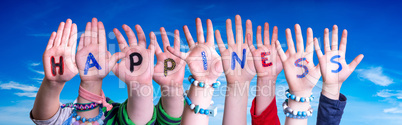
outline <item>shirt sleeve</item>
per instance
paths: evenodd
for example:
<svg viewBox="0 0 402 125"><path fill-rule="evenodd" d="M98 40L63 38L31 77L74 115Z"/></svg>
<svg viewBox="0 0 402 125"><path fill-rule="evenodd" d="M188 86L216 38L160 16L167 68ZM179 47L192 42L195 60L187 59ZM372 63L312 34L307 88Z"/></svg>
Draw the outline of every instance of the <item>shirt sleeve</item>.
<svg viewBox="0 0 402 125"><path fill-rule="evenodd" d="M280 123L279 118L277 114L277 110L276 99L274 98L268 107L259 115L257 115L255 114L256 98L254 98L252 102L252 105L250 111L251 116L252 120L252 125L280 125Z"/></svg>
<svg viewBox="0 0 402 125"><path fill-rule="evenodd" d="M40 125L48 125L53 124L51 125L57 124L61 124L66 120L68 119L72 112L73 108L68 107L62 108L59 107L58 111L49 119L45 120L38 120L34 119L32 113L32 109L30 113L30 118L35 124ZM62 104L61 102L60 105Z"/></svg>
<svg viewBox="0 0 402 125"><path fill-rule="evenodd" d="M157 124L162 125L177 125L181 124L181 117L176 118L171 116L167 113L166 113L164 109L163 110L162 102L160 99L158 103L155 107L157 116L157 121L156 119Z"/></svg>
<svg viewBox="0 0 402 125"><path fill-rule="evenodd" d="M334 100L330 99L325 96L321 94L319 102L317 118L317 125L339 125L343 114L343 111L346 105L346 102L347 98L342 94L340 94L339 99L340 100Z"/></svg>

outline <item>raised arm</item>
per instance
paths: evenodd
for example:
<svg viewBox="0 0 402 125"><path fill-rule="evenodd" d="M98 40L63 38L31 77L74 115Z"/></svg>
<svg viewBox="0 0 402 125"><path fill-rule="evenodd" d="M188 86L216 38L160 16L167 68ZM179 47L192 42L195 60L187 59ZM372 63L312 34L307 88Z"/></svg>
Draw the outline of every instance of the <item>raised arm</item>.
<svg viewBox="0 0 402 125"><path fill-rule="evenodd" d="M60 94L66 82L72 79L78 72L75 62L75 56L77 40L77 25L72 23L72 19L68 19L65 23L61 22L57 31L52 33L45 51L43 55L43 61L45 76L36 97L32 113L33 118L37 120L46 120L54 116L60 107L60 99L59 101Z"/></svg>
<svg viewBox="0 0 402 125"><path fill-rule="evenodd" d="M132 122L136 124L147 124L152 119L154 110L153 99L153 95L152 78L154 70L154 61L155 45L156 39L153 32L150 33L151 40L148 49L146 47L146 40L145 35L139 24L135 26L138 38L138 43L136 37L134 33L130 27L126 25L122 25L123 28L128 38L128 44L121 33L116 29L113 30L115 34L119 44L120 50L126 55L121 62L116 65L112 70L117 77L121 80L125 82L127 86L128 92L127 113Z"/></svg>
<svg viewBox="0 0 402 125"><path fill-rule="evenodd" d="M207 19L207 36L204 40L204 34L202 26L201 19L197 17L196 21L197 37L197 43L194 42L192 37L187 26L183 27L184 31L187 41L190 50L186 53L181 52L169 46L167 50L182 59L188 64L194 79L206 86L210 86L215 83L218 78L222 73L222 63L218 54L215 49L214 44L213 28L211 20ZM208 124L208 119L209 115L204 112L200 114L200 108L207 109L210 105L214 88L212 87L204 87L196 86L194 82L191 87L187 95L188 99L191 100L191 104L187 103L185 106L182 118L182 124L189 125L187 124L196 125L204 125Z"/></svg>
<svg viewBox="0 0 402 125"><path fill-rule="evenodd" d="M345 59L347 39L347 29L343 30L342 35L340 42L339 49L338 48L338 27L334 24L332 31L332 42L330 45L329 34L329 30L326 28L324 31L324 48L325 54L324 56L315 37L314 41L315 47L321 70L323 78L322 97L321 96L318 110L317 125L328 125L326 124L336 125L340 123L345 105L346 105L346 97L340 94L340 90L343 83L350 75L361 61L365 57L361 54L356 57L350 64L347 64Z"/></svg>
<svg viewBox="0 0 402 125"><path fill-rule="evenodd" d="M281 59L280 61L279 56L277 53L276 47L274 42L278 40L278 29L276 26L273 28L272 39L271 41L270 39L269 24L266 22L264 25L264 32L262 36L261 26L257 26L256 42L257 40L257 50L251 41L248 44L251 52L253 56L255 69L257 72L257 88L255 100L253 101L251 110L252 122L253 124L257 124L261 123L266 124L275 124L279 125L279 117L278 119L275 97L275 89L276 81L278 74L283 70ZM262 37L265 39L262 42Z"/></svg>
<svg viewBox="0 0 402 125"><path fill-rule="evenodd" d="M157 59L157 63L155 66L153 78L155 82L159 84L161 88L161 103L164 110L171 116L177 118L181 117L184 109L183 96L183 81L186 63L178 57L167 51L167 47L170 46L168 36L163 26L160 30L162 38L163 48L163 52L158 43L159 42L155 42L156 47L155 50L155 54ZM179 30L174 30L174 47L175 51L180 51L180 43ZM151 36L151 38L155 38L156 41L156 36ZM153 35L155 34L150 34Z"/></svg>
<svg viewBox="0 0 402 125"><path fill-rule="evenodd" d="M256 75L252 55L248 46L247 43L250 42L252 43L252 30L251 21L247 19L246 26L246 33L247 39L245 40L243 36L243 32L241 18L238 14L235 18L236 30L236 39L234 39L232 29L232 24L230 18L226 22L226 27L228 39L228 49L225 47L220 34L220 33L217 29L216 33L217 41L222 58L224 71L226 76L227 82L227 89L226 93L224 115L223 120L223 124L231 125L240 124L242 125L247 124L247 103L248 99L249 85L252 79Z"/></svg>
<svg viewBox="0 0 402 125"><path fill-rule="evenodd" d="M295 26L296 44L297 52L296 52L290 29L286 29L286 36L288 48L286 55L283 50L279 42L280 41L276 41L276 47L284 68L285 74L289 87L289 92L286 93L288 100L283 107L285 108L286 118L285 125L293 125L295 124L300 125L307 125L307 118L311 116L312 110L310 105L312 90L318 81L321 76L320 69L319 65L315 66L313 60L313 53L314 49L313 42L313 33L311 28L308 28L307 31L306 48L304 48L303 40L300 25L296 24Z"/></svg>
<svg viewBox="0 0 402 125"><path fill-rule="evenodd" d="M104 94L102 90L102 81L109 73L119 59L119 56L124 56L124 53L116 53L112 55L107 50L106 36L105 29L103 23L99 21L95 18L93 18L92 21L87 23L85 33L81 37L79 44L76 58L81 80L79 91L79 95L76 103L96 103L101 104L109 110L110 106L105 103ZM77 116L80 116L81 119L77 121L82 122L87 122L89 118L93 118L100 114L98 107L92 110L81 112L77 112ZM90 96L91 98L99 97L103 97L95 100L87 98L85 95L88 95L88 93L91 93L95 96ZM84 120L81 118L87 118Z"/></svg>

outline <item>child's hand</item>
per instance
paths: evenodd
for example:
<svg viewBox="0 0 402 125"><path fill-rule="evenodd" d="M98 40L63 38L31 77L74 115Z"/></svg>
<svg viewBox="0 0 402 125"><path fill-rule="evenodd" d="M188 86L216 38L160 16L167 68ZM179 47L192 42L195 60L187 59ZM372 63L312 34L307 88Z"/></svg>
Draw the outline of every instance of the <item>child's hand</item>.
<svg viewBox="0 0 402 125"><path fill-rule="evenodd" d="M45 80L52 82L64 83L72 79L78 72L77 67L75 61L75 56L77 37L77 25L72 23L72 19L67 19L66 23L62 22L60 24L57 33L53 32L50 37L48 44L45 51L43 55L43 61L45 72Z"/></svg>
<svg viewBox="0 0 402 125"><path fill-rule="evenodd" d="M282 70L283 69L281 60L279 59L279 55L277 54L277 50L274 42L277 41L278 37L278 28L275 26L273 29L272 40L270 40L274 43L270 43L269 36L270 38L269 31L269 24L265 22L264 27L264 43L262 42L261 27L262 26L258 26L257 29L256 42L257 40L257 48L256 50L252 42L249 42L248 44L254 58L254 65L257 72L257 77L275 79Z"/></svg>
<svg viewBox="0 0 402 125"><path fill-rule="evenodd" d="M207 36L205 41L204 34L202 26L201 19L197 17L196 21L197 37L197 43L194 43L193 39L191 35L187 26L183 27L184 31L190 50L186 53L181 52L171 47L168 47L168 51L172 53L182 59L185 60L189 67L192 74L196 80L202 81L206 83L214 83L223 71L222 68L222 62L218 53L216 52L214 44L213 28L211 20L207 19ZM205 59L203 61L203 55L205 55Z"/></svg>
<svg viewBox="0 0 402 125"><path fill-rule="evenodd" d="M329 30L326 28L324 31L324 45L325 55L323 55L318 43L318 39L314 39L315 48L319 61L323 78L323 87L322 94L329 98L337 100L339 99L339 92L343 82L346 80L363 58L364 56L361 54L354 59L349 65L346 62L345 58L347 38L347 29L343 30L342 37L338 51L338 27L334 24L332 32L332 43L330 46L329 37Z"/></svg>
<svg viewBox="0 0 402 125"><path fill-rule="evenodd" d="M227 83L233 84L237 82L243 83L248 82L248 84L255 75L255 71L253 59L248 46L244 41L241 18L238 14L235 19L236 29L236 43L233 37L232 26L231 20L227 18L226 25L228 40L228 49L226 49L221 37L219 30L216 31L217 43L222 57L223 63L223 67L226 75ZM247 19L246 26L247 26L246 31L247 38L246 42L250 42L252 45L252 30L251 21Z"/></svg>
<svg viewBox="0 0 402 125"><path fill-rule="evenodd" d="M155 52L157 59L157 63L155 67L154 72L153 78L155 82L161 85L167 85L171 86L182 87L183 80L184 76L185 68L186 63L182 60L176 56L169 52L167 52L167 47L170 46L169 40L165 30L163 27L160 29L163 45L164 51L163 53L158 43L155 36L150 37L155 38L155 42L156 48ZM174 34L174 47L175 51L180 51L180 40L179 31L175 29Z"/></svg>
<svg viewBox="0 0 402 125"><path fill-rule="evenodd" d="M304 49L303 40L300 25L296 24L295 29L297 48L297 52L295 51L294 44L292 38L290 29L286 29L286 36L288 47L287 54L285 54L278 40L276 43L277 49L284 68L285 74L289 87L292 92L298 96L307 97L311 95L311 91L318 81L321 75L320 72L320 67L314 65L313 58L314 45L313 44L313 33L311 28L307 28L307 39L306 52Z"/></svg>
<svg viewBox="0 0 402 125"><path fill-rule="evenodd" d="M125 55L121 62L117 64L117 66L112 70L116 75L118 77L127 84L134 82L143 84L152 85L152 78L154 70L154 62L155 44L156 40L155 36L153 32L150 33L150 44L147 50L146 45L146 38L144 33L140 25L136 25L135 28L137 32L138 38L138 44L137 39L134 33L130 27L126 25L122 25L123 28L128 38L129 46L123 36L117 28L113 30L115 34L119 44L120 49Z"/></svg>
<svg viewBox="0 0 402 125"><path fill-rule="evenodd" d="M103 23L98 21L96 18L92 18L92 23L88 22L86 26L85 34L82 34L79 44L76 59L78 68L80 73L81 81L90 82L98 82L102 80L111 70L119 59L121 59L117 57L124 55L120 53L116 53L112 56L108 50L107 52L106 40L105 29Z"/></svg>

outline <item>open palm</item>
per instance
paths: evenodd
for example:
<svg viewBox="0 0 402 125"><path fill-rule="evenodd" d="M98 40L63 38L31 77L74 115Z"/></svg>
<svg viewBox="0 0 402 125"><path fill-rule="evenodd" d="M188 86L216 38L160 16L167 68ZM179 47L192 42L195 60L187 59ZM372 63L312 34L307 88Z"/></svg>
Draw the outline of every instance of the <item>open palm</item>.
<svg viewBox="0 0 402 125"><path fill-rule="evenodd" d="M77 24L72 24L72 20L68 19L65 23L61 22L57 31L52 33L45 51L43 55L43 61L45 72L45 79L52 81L61 82L63 83L72 79L78 72L78 70L75 61L75 55L77 39ZM53 69L51 64L58 64L58 66ZM54 63L52 63L52 59L54 59Z"/></svg>
<svg viewBox="0 0 402 125"><path fill-rule="evenodd" d="M219 56L214 47L214 43L213 28L211 20L207 19L207 36L205 41L202 27L201 20L202 19L198 18L196 19L197 39L197 43L194 43L193 39L191 35L187 26L183 27L186 38L190 49L187 53L181 52L171 47L168 47L168 51L172 53L182 59L188 64L189 68L195 79L200 80L205 80L202 82L209 83L214 83L218 77L222 74L223 70L222 69L222 62ZM203 53L206 59L207 60L203 60ZM206 62L204 66L204 61Z"/></svg>
<svg viewBox="0 0 402 125"><path fill-rule="evenodd" d="M277 53L276 47L274 42L277 41L278 37L278 28L275 26L273 29L272 39L272 43L270 43L269 37L269 24L265 22L264 27L264 43L262 42L261 27L262 26L258 26L257 29L256 42L257 40L257 48L256 50L252 42L249 42L249 47L251 51L254 58L254 65L257 72L257 76L259 77L263 77L276 78L277 76L282 70L283 69L281 59L280 61L279 56ZM261 59L263 58L267 59L265 60Z"/></svg>
<svg viewBox="0 0 402 125"><path fill-rule="evenodd" d="M276 43L277 49L285 71L285 75L290 88L293 92L302 93L306 95L310 95L312 90L320 78L321 76L320 69L319 65L315 66L313 60L313 53L314 49L313 40L313 33L311 28L307 29L307 39L306 52L304 49L303 40L300 25L296 24L295 29L297 49L297 53L296 53L293 42L290 29L286 29L286 36L288 47L287 53L289 53L288 56L285 54L278 40Z"/></svg>
<svg viewBox="0 0 402 125"><path fill-rule="evenodd" d="M241 18L238 14L235 19L236 29L236 43L233 37L232 24L230 19L227 19L226 24L227 34L228 38L228 49L226 49L221 37L219 30L216 31L217 42L222 58L223 66L226 76L228 83L232 83L239 82L243 83L246 82L250 82L255 75L255 70L254 65L253 58L247 43L252 43L252 30L251 21L247 19L246 26L246 36L247 34L246 44L244 41ZM235 53L239 59L241 59L241 62L246 62L243 64L239 64L240 60L233 60ZM243 58L244 54L245 54L245 61Z"/></svg>
<svg viewBox="0 0 402 125"><path fill-rule="evenodd" d="M106 38L105 29L103 23L98 21L96 18L92 18L92 22L88 22L86 26L86 30L84 34L82 34L79 44L76 58L79 71L80 75L82 81L99 81L103 79L111 70L119 59L118 56L122 56L122 53L116 53L112 56L108 50L107 52L106 42ZM98 63L99 67L96 66L88 68L87 65L94 64ZM96 62L93 61L96 60Z"/></svg>
<svg viewBox="0 0 402 125"><path fill-rule="evenodd" d="M319 46L318 41L316 38L314 41L316 52L318 57L324 84L326 84L330 86L337 86L338 90L337 89L338 92L343 82L346 80L363 58L362 54L358 56L348 65L346 62L345 58L347 38L347 31L343 29L342 37L340 42L339 51L338 48L338 28L335 24L333 27L332 34L332 43L330 47L329 36L329 30L327 29L324 30L324 45L325 55L323 55Z"/></svg>
<svg viewBox="0 0 402 125"><path fill-rule="evenodd" d="M155 44L156 40L155 36L153 32L150 33L151 39L148 49L146 47L146 40L145 35L142 29L139 25L136 25L135 28L137 32L138 38L138 44L137 39L134 33L130 27L126 25L122 25L123 28L129 40L129 47L126 41L121 33L116 29L113 30L116 36L120 49L125 55L125 56L117 66L112 70L116 76L127 84L131 82L135 82L145 84L152 84L152 77L154 70L154 62ZM133 62L140 63L137 65L129 66ZM140 54L134 57L133 55Z"/></svg>
<svg viewBox="0 0 402 125"><path fill-rule="evenodd" d="M163 53L162 51L158 43L159 42L155 42L156 46L155 54L157 59L157 62L155 66L153 78L155 82L161 85L174 85L182 87L181 86L182 84L176 85L179 83L183 83L184 76L185 70L185 66L186 64L184 60L182 60L178 57L169 52L167 52L167 47L171 45L170 44L165 29L162 27L160 30L162 38L164 51ZM175 51L180 51L180 40L179 31L175 29L174 36L174 47ZM173 69L168 71L169 70L165 69L165 65L170 68L174 67ZM166 61L166 65L164 60L168 60L171 59L175 62L170 61ZM155 39L155 36L151 36L154 37Z"/></svg>

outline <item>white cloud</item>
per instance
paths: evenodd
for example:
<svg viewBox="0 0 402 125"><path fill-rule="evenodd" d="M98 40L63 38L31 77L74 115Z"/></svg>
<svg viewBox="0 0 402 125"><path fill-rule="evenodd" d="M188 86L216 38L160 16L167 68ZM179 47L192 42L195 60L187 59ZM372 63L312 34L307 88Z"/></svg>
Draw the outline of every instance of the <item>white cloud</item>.
<svg viewBox="0 0 402 125"><path fill-rule="evenodd" d="M393 90L383 89L385 90L381 90L380 92L377 92L377 96L387 98L391 97L395 97L399 99L402 99L402 91L400 90Z"/></svg>
<svg viewBox="0 0 402 125"><path fill-rule="evenodd" d="M383 75L383 71L382 67L371 67L367 69L358 69L355 71L359 74L359 78L367 79L368 80L376 84L377 85L383 86L387 86L393 83L393 79L388 76L384 74Z"/></svg>
<svg viewBox="0 0 402 125"><path fill-rule="evenodd" d="M24 92L20 93L15 93L16 95L21 96L32 97L36 97L37 93L35 92Z"/></svg>
<svg viewBox="0 0 402 125"><path fill-rule="evenodd" d="M6 89L10 90L11 89L15 89L25 91L37 91L38 89L37 87L33 86L26 85L17 83L18 82L11 81L8 83L0 84L0 88L2 89Z"/></svg>
<svg viewBox="0 0 402 125"><path fill-rule="evenodd" d="M402 109L398 108L394 107L396 108L392 108L384 109L384 113L391 113L398 114L402 114Z"/></svg>
<svg viewBox="0 0 402 125"><path fill-rule="evenodd" d="M42 63L32 63L29 65L33 66L37 66L41 64Z"/></svg>
<svg viewBox="0 0 402 125"><path fill-rule="evenodd" d="M33 123L29 118L29 113L33 106L34 102L34 100L20 100L22 101L12 102L9 104L13 104L12 106L8 106L0 107L0 112L3 112L1 113L0 114L0 120L2 124L24 125L29 124L33 124ZM9 103L10 102L7 102L5 103Z"/></svg>

